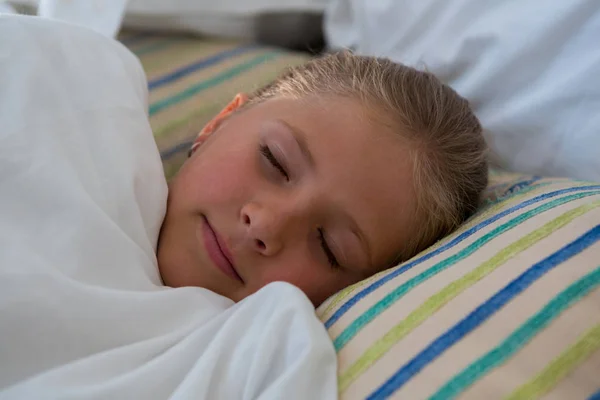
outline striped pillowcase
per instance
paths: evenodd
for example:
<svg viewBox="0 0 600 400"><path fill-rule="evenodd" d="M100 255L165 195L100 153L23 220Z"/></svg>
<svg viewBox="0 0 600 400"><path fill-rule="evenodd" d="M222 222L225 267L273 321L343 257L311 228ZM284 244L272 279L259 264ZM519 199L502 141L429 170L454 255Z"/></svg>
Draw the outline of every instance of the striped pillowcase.
<svg viewBox="0 0 600 400"><path fill-rule="evenodd" d="M456 232L407 262L346 289L331 298L317 310L328 330L338 353L340 399L527 399L538 398L561 399L600 399L600 185L563 179L549 179L500 173L493 175L485 206Z"/></svg>

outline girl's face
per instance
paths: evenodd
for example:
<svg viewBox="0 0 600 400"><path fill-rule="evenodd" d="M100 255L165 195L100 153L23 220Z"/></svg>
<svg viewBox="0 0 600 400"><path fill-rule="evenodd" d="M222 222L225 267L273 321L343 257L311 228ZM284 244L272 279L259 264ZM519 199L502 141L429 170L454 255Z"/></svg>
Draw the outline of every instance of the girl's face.
<svg viewBox="0 0 600 400"><path fill-rule="evenodd" d="M398 138L373 124L360 104L350 99L279 99L275 98L249 107L215 122L218 127L195 152L170 184L168 207L158 243L158 263L164 283L171 287L192 286L204 287L237 302L273 281L284 281L299 287L316 306L336 292L389 266L416 226L416 203L409 152Z"/></svg>

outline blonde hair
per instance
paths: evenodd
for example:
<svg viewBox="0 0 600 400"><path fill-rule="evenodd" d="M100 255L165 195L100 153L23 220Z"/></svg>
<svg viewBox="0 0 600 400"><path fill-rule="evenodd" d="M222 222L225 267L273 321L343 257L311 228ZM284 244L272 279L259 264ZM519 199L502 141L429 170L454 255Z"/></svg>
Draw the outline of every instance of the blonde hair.
<svg viewBox="0 0 600 400"><path fill-rule="evenodd" d="M248 105L275 97L299 98L311 95L331 95L357 99L371 111L375 120L386 125L407 140L413 151L413 177L417 200L417 215L422 219L414 228L413 239L401 249L396 262L406 260L452 231L475 211L488 181L488 170L485 144L480 123L471 110L467 101L433 75L383 58L360 56L345 51L315 59L301 66L290 69L271 84L256 91L249 99Z"/></svg>

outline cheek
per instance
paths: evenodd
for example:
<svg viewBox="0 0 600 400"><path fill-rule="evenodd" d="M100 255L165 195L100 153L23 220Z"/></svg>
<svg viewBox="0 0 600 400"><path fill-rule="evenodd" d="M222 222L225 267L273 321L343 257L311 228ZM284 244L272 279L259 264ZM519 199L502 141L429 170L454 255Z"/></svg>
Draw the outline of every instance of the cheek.
<svg viewBox="0 0 600 400"><path fill-rule="evenodd" d="M247 152L229 152L222 156L216 157L209 155L199 154L197 161L187 173L186 180L191 197L202 203L217 204L225 204L237 199L243 198L254 185L258 178L255 157Z"/></svg>
<svg viewBox="0 0 600 400"><path fill-rule="evenodd" d="M260 287L275 281L283 281L292 284L297 287L305 293L313 303L319 304L329 297L345 287L357 281L346 274L333 270L328 267L317 262L307 254L300 251L292 252L290 251L283 257L273 260L271 267L260 268L264 273L260 278Z"/></svg>

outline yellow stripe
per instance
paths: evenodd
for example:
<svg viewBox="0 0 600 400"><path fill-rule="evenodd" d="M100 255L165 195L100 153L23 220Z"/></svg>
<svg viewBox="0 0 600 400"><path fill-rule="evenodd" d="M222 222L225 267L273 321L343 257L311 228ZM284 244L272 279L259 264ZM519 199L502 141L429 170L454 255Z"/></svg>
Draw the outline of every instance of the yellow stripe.
<svg viewBox="0 0 600 400"><path fill-rule="evenodd" d="M548 365L534 378L517 389L506 398L506 400L521 400L538 398L548 392L558 383L596 351L600 348L600 323L586 333L573 345L565 351Z"/></svg>

